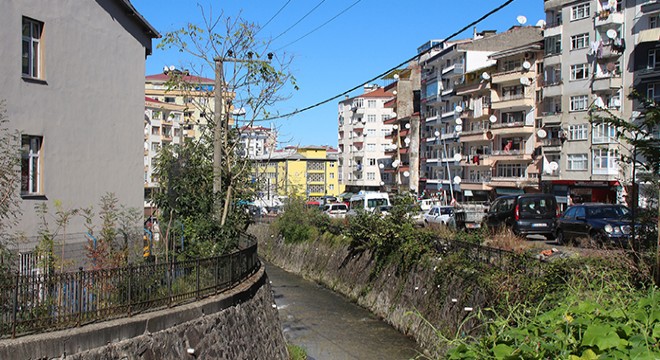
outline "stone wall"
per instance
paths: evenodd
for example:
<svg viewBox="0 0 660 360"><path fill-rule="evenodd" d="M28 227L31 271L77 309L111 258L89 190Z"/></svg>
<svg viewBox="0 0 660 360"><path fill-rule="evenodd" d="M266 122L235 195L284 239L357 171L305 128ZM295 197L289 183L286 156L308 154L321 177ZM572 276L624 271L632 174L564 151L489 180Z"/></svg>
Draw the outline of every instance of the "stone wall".
<svg viewBox="0 0 660 360"><path fill-rule="evenodd" d="M334 291L342 294L387 322L399 331L414 338L429 355L436 356L443 351L436 330L454 334L462 325L465 330L473 325L472 321L465 321L469 314L464 308L470 307L476 310L485 304L485 295L478 285L469 283L464 277L438 273L434 264L441 262L442 258L436 258L426 265L421 265L409 273L398 274L395 266L391 265L372 278L373 268L375 264L369 252L354 253L347 246L333 245L320 241L295 244L286 244L278 237L270 233L267 224L254 224L249 231L258 238L260 256L279 267L321 284ZM436 276L444 276L443 282L450 285L439 288L436 284Z"/></svg>
<svg viewBox="0 0 660 360"><path fill-rule="evenodd" d="M242 284L227 293L201 301L173 308L122 319L84 326L79 328L0 341L0 359L45 359L62 358L78 360L86 359L142 359L146 360L177 359L288 359L286 345L268 279L262 266L258 273Z"/></svg>

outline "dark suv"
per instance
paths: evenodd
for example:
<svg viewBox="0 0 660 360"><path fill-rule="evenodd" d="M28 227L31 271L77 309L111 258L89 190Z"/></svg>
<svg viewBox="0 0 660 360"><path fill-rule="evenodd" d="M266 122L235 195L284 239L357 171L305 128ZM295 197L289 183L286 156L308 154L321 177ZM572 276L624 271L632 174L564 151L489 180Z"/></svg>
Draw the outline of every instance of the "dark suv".
<svg viewBox="0 0 660 360"><path fill-rule="evenodd" d="M482 222L482 227L487 229L510 228L517 236L536 235L536 234L545 236L549 240L555 239L556 220L559 214L559 210L555 196L550 194L539 194L526 194L511 196L505 196L497 198L491 205Z"/></svg>
<svg viewBox="0 0 660 360"><path fill-rule="evenodd" d="M556 234L558 242L562 244L567 243L573 243L580 238L585 238L589 240L590 244L595 246L600 245L613 244L626 246L631 237L631 225L630 210L625 206L621 205L597 203L585 203L569 207L559 219Z"/></svg>

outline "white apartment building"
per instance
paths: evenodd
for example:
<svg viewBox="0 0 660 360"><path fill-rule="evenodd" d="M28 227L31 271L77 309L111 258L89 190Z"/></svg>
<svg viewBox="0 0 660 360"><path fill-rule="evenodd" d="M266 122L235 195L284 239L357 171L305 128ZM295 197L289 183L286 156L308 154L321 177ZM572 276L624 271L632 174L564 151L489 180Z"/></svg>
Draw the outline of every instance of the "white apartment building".
<svg viewBox="0 0 660 360"><path fill-rule="evenodd" d="M256 157L273 153L277 146L277 138L278 134L276 129L274 127L268 128L260 126L244 126L239 129L241 148L239 152L242 156L246 156L251 159Z"/></svg>
<svg viewBox="0 0 660 360"><path fill-rule="evenodd" d="M391 167L393 159L385 154L386 150L392 146L392 140L385 138L392 133L392 125L387 125L383 123L394 116L393 110L384 106L386 102L392 99L393 93L375 85L365 85L364 94L351 98L347 98L339 103L338 112L339 182L346 187L346 191L355 192L362 190L380 190L383 185L390 181L391 174L381 171L387 167Z"/></svg>

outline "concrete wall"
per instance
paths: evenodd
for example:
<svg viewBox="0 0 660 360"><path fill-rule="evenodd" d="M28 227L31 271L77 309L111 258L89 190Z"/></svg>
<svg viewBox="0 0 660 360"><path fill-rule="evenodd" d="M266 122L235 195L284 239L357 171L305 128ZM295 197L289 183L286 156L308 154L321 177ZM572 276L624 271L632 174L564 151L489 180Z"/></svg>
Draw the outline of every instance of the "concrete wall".
<svg viewBox="0 0 660 360"><path fill-rule="evenodd" d="M258 238L260 256L279 267L321 284L349 298L378 316L401 332L414 338L431 358L441 358L442 347L434 329L440 329L448 333L453 334L469 313L464 311L464 307L481 308L486 302L486 296L477 284L471 283L461 277L437 273L433 264L411 270L410 272L401 274L391 265L381 271L375 279L370 278L375 263L370 253L352 253L347 246L332 246L323 242L309 242L297 244L285 244L276 236L270 237L267 224L256 224L249 229ZM445 288L436 287L436 277L443 277L450 285ZM468 320L462 329L470 329L475 323Z"/></svg>
<svg viewBox="0 0 660 360"><path fill-rule="evenodd" d="M52 210L54 200L60 200L65 208L80 208L98 204L101 196L107 192L115 193L121 204L142 209L143 189L143 133L145 53L151 49L151 39L115 0L72 1L9 0L3 1L0 13L0 43L3 49L0 53L0 99L6 100L9 126L27 135L43 136L41 159L42 190L40 196L24 197L21 204L23 215L19 230L29 236L36 235L38 218L34 210L35 205L47 201ZM21 73L21 24L23 15L43 23L41 46L42 75L37 80L24 78ZM82 219L78 216L66 229L70 234L83 232Z"/></svg>
<svg viewBox="0 0 660 360"><path fill-rule="evenodd" d="M46 359L63 358L76 360L99 359L142 359L146 360L175 359L288 359L285 341L267 277L263 266L258 273L229 292L209 299L178 307L118 320L103 322L74 329L23 337L13 340L0 340L0 359ZM189 354L188 349L194 349L194 355Z"/></svg>

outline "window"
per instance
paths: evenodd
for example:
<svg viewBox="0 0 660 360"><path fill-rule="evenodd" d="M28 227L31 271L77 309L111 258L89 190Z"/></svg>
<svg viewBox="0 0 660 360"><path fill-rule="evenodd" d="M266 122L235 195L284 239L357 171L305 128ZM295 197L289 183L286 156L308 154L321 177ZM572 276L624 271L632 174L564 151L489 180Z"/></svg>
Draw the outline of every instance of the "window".
<svg viewBox="0 0 660 360"><path fill-rule="evenodd" d="M377 104L376 100L368 100L367 103L368 108L376 108L376 104Z"/></svg>
<svg viewBox="0 0 660 360"><path fill-rule="evenodd" d="M502 100L505 100L520 99L524 97L524 87L521 85L515 85L517 86L503 87L502 88Z"/></svg>
<svg viewBox="0 0 660 360"><path fill-rule="evenodd" d="M331 172L330 174L329 172L329 177L330 179L334 179L335 178L335 174Z"/></svg>
<svg viewBox="0 0 660 360"><path fill-rule="evenodd" d="M660 49L650 49L648 52L648 58L647 69L653 69L660 68Z"/></svg>
<svg viewBox="0 0 660 360"><path fill-rule="evenodd" d="M329 190L334 191L334 184L329 184Z"/></svg>
<svg viewBox="0 0 660 360"><path fill-rule="evenodd" d="M660 101L660 83L651 83L647 84L647 98L650 100L656 101L656 102Z"/></svg>
<svg viewBox="0 0 660 360"><path fill-rule="evenodd" d="M588 128L587 124L578 124L574 125L570 125L568 131L568 140L587 140L588 134Z"/></svg>
<svg viewBox="0 0 660 360"><path fill-rule="evenodd" d="M589 34L587 33L582 33L584 34L580 34L572 36L571 37L571 48L572 50L585 48L589 46Z"/></svg>
<svg viewBox="0 0 660 360"><path fill-rule="evenodd" d="M160 135L160 127L157 126L153 126L151 129L151 134L154 135Z"/></svg>
<svg viewBox="0 0 660 360"><path fill-rule="evenodd" d="M561 39L561 35L555 35L557 36L546 37L545 40L545 55L547 56L549 55L560 54L562 50Z"/></svg>
<svg viewBox="0 0 660 360"><path fill-rule="evenodd" d="M513 178L518 177L525 177L527 165L525 164L503 164L497 166L496 172L496 176L499 177Z"/></svg>
<svg viewBox="0 0 660 360"><path fill-rule="evenodd" d="M353 100L353 107L362 108L364 107L364 99L362 98L357 98Z"/></svg>
<svg viewBox="0 0 660 360"><path fill-rule="evenodd" d="M612 143L617 141L616 129L613 125L605 123L593 124L592 143Z"/></svg>
<svg viewBox="0 0 660 360"><path fill-rule="evenodd" d="M376 115L374 114L370 114L368 115L367 116L367 122L370 123L376 123Z"/></svg>
<svg viewBox="0 0 660 360"><path fill-rule="evenodd" d="M571 80L581 80L588 79L589 75L589 64L577 64L575 65L571 65Z"/></svg>
<svg viewBox="0 0 660 360"><path fill-rule="evenodd" d="M41 39L43 23L24 17L22 19L22 74L28 77L37 78L41 78L41 66L40 62L41 58Z"/></svg>
<svg viewBox="0 0 660 360"><path fill-rule="evenodd" d="M570 111L583 111L587 109L588 103L588 95L581 95L577 96L571 96L570 99Z"/></svg>
<svg viewBox="0 0 660 360"><path fill-rule="evenodd" d="M548 86L556 85L561 83L561 64L558 64L554 65L550 65L545 68L545 85Z"/></svg>
<svg viewBox="0 0 660 360"><path fill-rule="evenodd" d="M511 60L507 60L503 61L502 66L502 71L509 72L507 71L522 70L522 63L521 59L509 59Z"/></svg>
<svg viewBox="0 0 660 360"><path fill-rule="evenodd" d="M367 172L367 180L375 180L375 173L373 172Z"/></svg>
<svg viewBox="0 0 660 360"><path fill-rule="evenodd" d="M656 14L654 14L649 17L648 27L651 29L660 27L660 15Z"/></svg>
<svg viewBox="0 0 660 360"><path fill-rule="evenodd" d="M41 193L41 167L40 160L42 140L41 137L25 135L21 137L21 194L26 195Z"/></svg>
<svg viewBox="0 0 660 360"><path fill-rule="evenodd" d="M367 136L371 137L375 137L376 135L376 129L367 129Z"/></svg>
<svg viewBox="0 0 660 360"><path fill-rule="evenodd" d="M525 116L525 112L523 111L520 111L516 112L502 113L501 120L502 123L520 123L524 121Z"/></svg>
<svg viewBox="0 0 660 360"><path fill-rule="evenodd" d="M567 164L567 170L587 170L588 164L587 154L570 154L568 155Z"/></svg>
<svg viewBox="0 0 660 360"><path fill-rule="evenodd" d="M384 121L385 121L391 118L391 115L387 114L383 114L385 115L381 115L381 120Z"/></svg>
<svg viewBox="0 0 660 360"><path fill-rule="evenodd" d="M375 151L376 149L376 144L372 143L370 143L366 145L366 150L369 151Z"/></svg>
<svg viewBox="0 0 660 360"><path fill-rule="evenodd" d="M593 149L593 174L618 174L618 151L615 149Z"/></svg>
<svg viewBox="0 0 660 360"><path fill-rule="evenodd" d="M169 103L175 103L175 98L173 97L165 97L164 100L164 102Z"/></svg>
<svg viewBox="0 0 660 360"><path fill-rule="evenodd" d="M152 151L157 152L160 148L160 144L158 143L152 143L151 148Z"/></svg>
<svg viewBox="0 0 660 360"><path fill-rule="evenodd" d="M587 1L587 3L579 4L572 7L571 15L571 19L572 21L581 19L588 18L590 13L590 5Z"/></svg>
<svg viewBox="0 0 660 360"><path fill-rule="evenodd" d="M375 166L376 164L376 159L374 158L368 158L367 161L368 165L371 166Z"/></svg>

